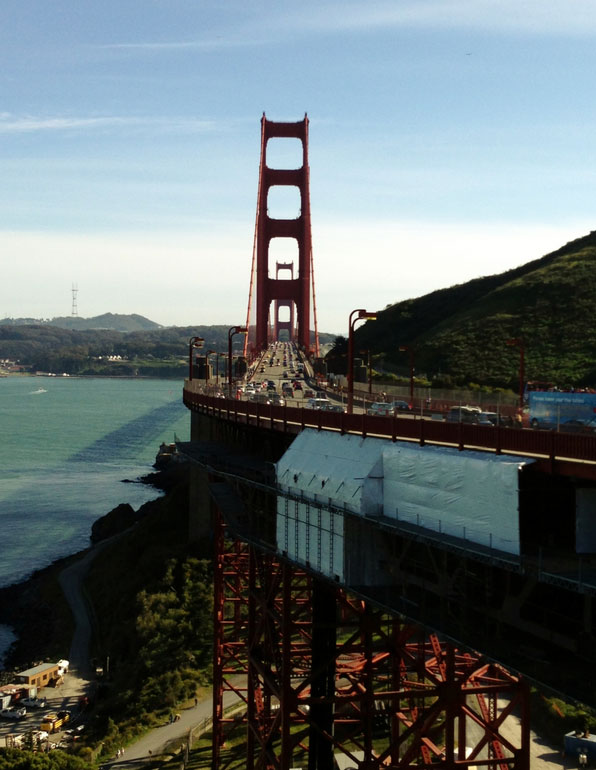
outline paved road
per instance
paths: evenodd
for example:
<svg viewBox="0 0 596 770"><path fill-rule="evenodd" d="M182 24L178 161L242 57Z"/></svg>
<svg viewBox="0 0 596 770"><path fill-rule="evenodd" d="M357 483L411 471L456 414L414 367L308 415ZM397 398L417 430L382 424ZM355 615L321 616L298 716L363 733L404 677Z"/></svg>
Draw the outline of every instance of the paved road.
<svg viewBox="0 0 596 770"><path fill-rule="evenodd" d="M193 737L197 737L199 730L194 728L200 728L210 719L212 711L212 702L210 696L198 702L197 706L179 710L180 719L172 723L166 722L160 727L151 731L130 746L125 748L122 756L113 758L103 763L101 767L107 770L113 768L122 770L139 767L150 763L152 759L164 753L171 753L167 750L168 744L175 742L178 746L180 741L186 738L193 729ZM237 697L232 693L226 693L224 700L224 707L230 706Z"/></svg>

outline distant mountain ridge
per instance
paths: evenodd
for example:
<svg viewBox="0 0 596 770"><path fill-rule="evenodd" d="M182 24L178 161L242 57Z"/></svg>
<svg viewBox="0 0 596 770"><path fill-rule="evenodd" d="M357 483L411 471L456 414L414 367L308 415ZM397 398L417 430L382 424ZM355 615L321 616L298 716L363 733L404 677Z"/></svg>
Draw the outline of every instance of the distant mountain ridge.
<svg viewBox="0 0 596 770"><path fill-rule="evenodd" d="M87 318L76 316L57 317L50 319L40 319L22 318L12 319L8 318L0 319L0 325L37 325L52 326L60 328L80 331L91 330L106 330L123 332L146 331L164 328L163 326L137 314L123 314L105 313L98 316Z"/></svg>

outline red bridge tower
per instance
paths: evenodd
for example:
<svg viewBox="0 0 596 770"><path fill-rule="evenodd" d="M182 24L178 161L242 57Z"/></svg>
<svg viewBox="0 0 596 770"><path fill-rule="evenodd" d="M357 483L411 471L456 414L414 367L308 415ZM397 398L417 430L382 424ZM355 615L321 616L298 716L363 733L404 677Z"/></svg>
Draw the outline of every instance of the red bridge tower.
<svg viewBox="0 0 596 770"><path fill-rule="evenodd" d="M308 142L308 117L298 122L275 122L267 120L264 113L261 122L261 152L254 250L247 324L250 330L251 341L257 351L267 347L269 340L269 328L276 336L280 330L288 330L290 339L306 350L313 348L311 337L311 311L314 319L314 349L318 352L313 274L309 187ZM270 168L267 163L268 140L273 138L293 138L299 140L302 146L302 166L294 169ZM300 210L295 219L282 219L269 216L268 207L269 191L276 186L297 187L300 195ZM275 277L270 276L269 252L271 240L278 239L294 239L297 245L298 263L276 263L271 270ZM256 321L251 323L252 292L256 282ZM280 321L278 310L282 308L289 308L289 322ZM290 277L278 278L280 270L290 271ZM270 315L272 302L274 316L270 325Z"/></svg>

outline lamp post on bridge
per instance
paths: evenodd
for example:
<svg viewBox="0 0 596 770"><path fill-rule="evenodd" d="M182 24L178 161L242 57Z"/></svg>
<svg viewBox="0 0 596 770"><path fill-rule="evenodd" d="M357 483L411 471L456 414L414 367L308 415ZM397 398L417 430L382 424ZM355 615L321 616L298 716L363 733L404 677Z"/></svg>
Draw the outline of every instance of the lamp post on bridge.
<svg viewBox="0 0 596 770"><path fill-rule="evenodd" d="M414 350L411 346L403 345L398 348L400 352L409 352L409 366L410 372L409 376L410 384L410 408L413 409L414 399L414 370L415 372L414 363Z"/></svg>
<svg viewBox="0 0 596 770"><path fill-rule="evenodd" d="M354 373L354 360L353 337L355 324L359 320L376 320L376 312L370 312L364 309L356 309L351 312L349 318L348 356L348 390L347 413L352 415L353 409Z"/></svg>
<svg viewBox="0 0 596 770"><path fill-rule="evenodd" d="M245 326L232 326L228 332L228 398L232 398L232 338L237 334L247 334L249 329Z"/></svg>
<svg viewBox="0 0 596 770"><path fill-rule="evenodd" d="M522 338L513 338L506 340L506 344L511 347L519 347L520 356L519 361L519 409L522 410L524 405L525 372L525 350L524 343Z"/></svg>
<svg viewBox="0 0 596 770"><path fill-rule="evenodd" d="M192 336L189 341L189 381L192 381L193 377L193 350L202 348L204 342L204 338L197 336Z"/></svg>

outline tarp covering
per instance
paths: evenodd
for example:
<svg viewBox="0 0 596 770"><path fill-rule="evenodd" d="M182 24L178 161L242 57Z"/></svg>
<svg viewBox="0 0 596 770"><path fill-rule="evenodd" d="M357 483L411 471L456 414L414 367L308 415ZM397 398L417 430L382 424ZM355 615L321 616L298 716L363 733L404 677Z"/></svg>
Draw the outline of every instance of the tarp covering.
<svg viewBox="0 0 596 770"><path fill-rule="evenodd" d="M429 529L513 554L520 554L518 474L520 467L532 460L468 451L463 452L450 448L396 443L386 447L383 457L384 481L384 515Z"/></svg>
<svg viewBox="0 0 596 770"><path fill-rule="evenodd" d="M297 561L305 564L330 577L344 579L344 528L343 513L332 513L316 503L328 504L364 515L372 513L378 516L382 511L382 456L384 440L366 439L351 435L342 436L328 432L304 429L277 464L277 480L280 490L304 498L304 502L279 496L277 511L277 548Z"/></svg>
<svg viewBox="0 0 596 770"><path fill-rule="evenodd" d="M379 511L382 504L382 455L386 440L340 434L312 429L305 429L298 436L277 464L277 483L281 487L306 496L311 500L332 501L333 505L346 508L351 511L365 514Z"/></svg>
<svg viewBox="0 0 596 770"><path fill-rule="evenodd" d="M520 554L518 474L520 467L533 460L441 447L427 446L306 429L296 439L277 465L277 482L282 494L278 497L277 542L279 550L329 576L343 578L344 514L325 511L326 504L366 517L382 516L513 554Z"/></svg>

